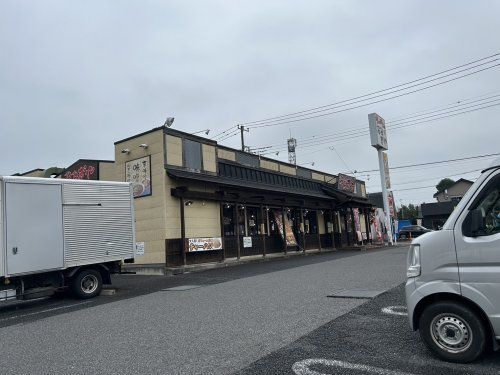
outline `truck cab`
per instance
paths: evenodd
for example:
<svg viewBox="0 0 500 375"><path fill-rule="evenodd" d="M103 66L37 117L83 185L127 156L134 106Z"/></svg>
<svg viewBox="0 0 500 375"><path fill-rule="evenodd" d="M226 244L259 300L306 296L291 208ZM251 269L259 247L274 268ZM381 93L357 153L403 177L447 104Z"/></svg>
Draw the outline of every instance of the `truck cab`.
<svg viewBox="0 0 500 375"><path fill-rule="evenodd" d="M444 225L442 230L427 233L412 241L409 251L407 265L406 299L410 325L413 330L418 330L424 342L438 357L451 362L467 363L478 359L488 347L497 348L500 337L500 159L497 159L489 168L485 169L460 202Z"/></svg>

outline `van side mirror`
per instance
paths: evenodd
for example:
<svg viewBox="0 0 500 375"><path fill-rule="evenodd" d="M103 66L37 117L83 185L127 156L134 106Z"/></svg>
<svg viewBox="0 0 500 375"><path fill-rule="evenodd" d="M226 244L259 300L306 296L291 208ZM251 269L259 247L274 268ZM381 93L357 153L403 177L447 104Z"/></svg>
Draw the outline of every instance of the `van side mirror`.
<svg viewBox="0 0 500 375"><path fill-rule="evenodd" d="M471 232L473 236L477 236L479 231L484 228L484 221L482 213L480 209L475 209L470 212L471 218Z"/></svg>

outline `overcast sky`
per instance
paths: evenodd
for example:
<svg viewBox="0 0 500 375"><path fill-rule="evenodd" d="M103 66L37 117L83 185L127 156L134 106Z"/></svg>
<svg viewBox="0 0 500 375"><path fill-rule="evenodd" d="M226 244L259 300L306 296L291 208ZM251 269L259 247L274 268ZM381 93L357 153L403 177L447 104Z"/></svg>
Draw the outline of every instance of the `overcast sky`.
<svg viewBox="0 0 500 375"><path fill-rule="evenodd" d="M114 159L114 141L163 125L166 116L175 116L174 128L190 132L210 128L211 135L235 125L328 104L399 84L500 52L500 2L496 1L212 1L16 1L1 0L0 5L0 174L11 174L36 168L65 167L80 158ZM367 113L376 112L388 120L438 108L460 101L500 94L500 71L498 67L469 77L404 97L325 117L278 126L251 130L246 136L246 143L252 147L285 144L290 132L298 141L297 163L315 162L314 168L332 173L377 169L377 155L367 136L329 144L301 146L302 138L367 126ZM467 114L388 132L390 165L395 166L500 152L500 105ZM391 174L396 203L432 202L435 189L400 190L435 184L444 176L475 178L479 172L462 174L486 166L492 159L486 158L443 166L395 171ZM369 191L380 191L379 172L357 174L366 181ZM228 146L239 147L239 136L221 142ZM286 160L287 154L281 151L277 158ZM328 149L333 145L338 153Z"/></svg>

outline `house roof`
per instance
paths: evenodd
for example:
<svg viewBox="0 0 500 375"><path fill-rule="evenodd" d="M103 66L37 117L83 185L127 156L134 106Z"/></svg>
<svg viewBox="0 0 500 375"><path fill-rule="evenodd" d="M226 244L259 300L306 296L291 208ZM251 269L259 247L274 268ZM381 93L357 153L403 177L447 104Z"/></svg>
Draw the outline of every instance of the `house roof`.
<svg viewBox="0 0 500 375"><path fill-rule="evenodd" d="M369 206L368 200L364 198L340 191L333 186L326 183L302 178L291 175L287 176L269 171L256 170L252 168L219 162L219 171L218 175L202 173L196 173L180 169L169 168L167 172L170 177L181 179L195 180L214 183L218 185L236 187L242 189L251 189L272 192L287 195L291 195L300 196L331 201L342 204L351 202L363 206Z"/></svg>
<svg viewBox="0 0 500 375"><path fill-rule="evenodd" d="M435 198L441 193L450 188L453 186L454 186L460 182L464 182L469 184L472 185L473 183L474 182L463 178L458 179L460 180L454 181L456 182L452 185L446 188L440 190L436 192L433 196Z"/></svg>

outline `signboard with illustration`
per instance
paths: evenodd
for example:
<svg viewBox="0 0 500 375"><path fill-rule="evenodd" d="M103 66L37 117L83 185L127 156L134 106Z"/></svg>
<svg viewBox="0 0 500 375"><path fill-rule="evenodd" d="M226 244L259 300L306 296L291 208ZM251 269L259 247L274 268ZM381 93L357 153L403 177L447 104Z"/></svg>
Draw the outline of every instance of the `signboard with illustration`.
<svg viewBox="0 0 500 375"><path fill-rule="evenodd" d="M338 175L337 182L337 186L338 190L345 191L345 192L354 193L355 190L356 180L354 177L339 173Z"/></svg>
<svg viewBox="0 0 500 375"><path fill-rule="evenodd" d="M217 250L222 250L222 241L221 237L212 237L208 238L188 238L188 252L197 252Z"/></svg>
<svg viewBox="0 0 500 375"><path fill-rule="evenodd" d="M149 196L152 194L151 181L151 159L149 155L145 157L141 158L130 161L125 164L125 181L133 183L133 194L134 198Z"/></svg>
<svg viewBox="0 0 500 375"><path fill-rule="evenodd" d="M285 214L285 219L286 241L286 245L289 246L297 246L297 242L295 238L290 220L287 219ZM282 218L282 214L280 210L273 210L273 213L280 233L282 238L284 237L284 234Z"/></svg>
<svg viewBox="0 0 500 375"><path fill-rule="evenodd" d="M62 173L61 178L64 179L94 180L99 180L99 168L98 170L99 163L98 161L84 160L79 160L69 167Z"/></svg>

